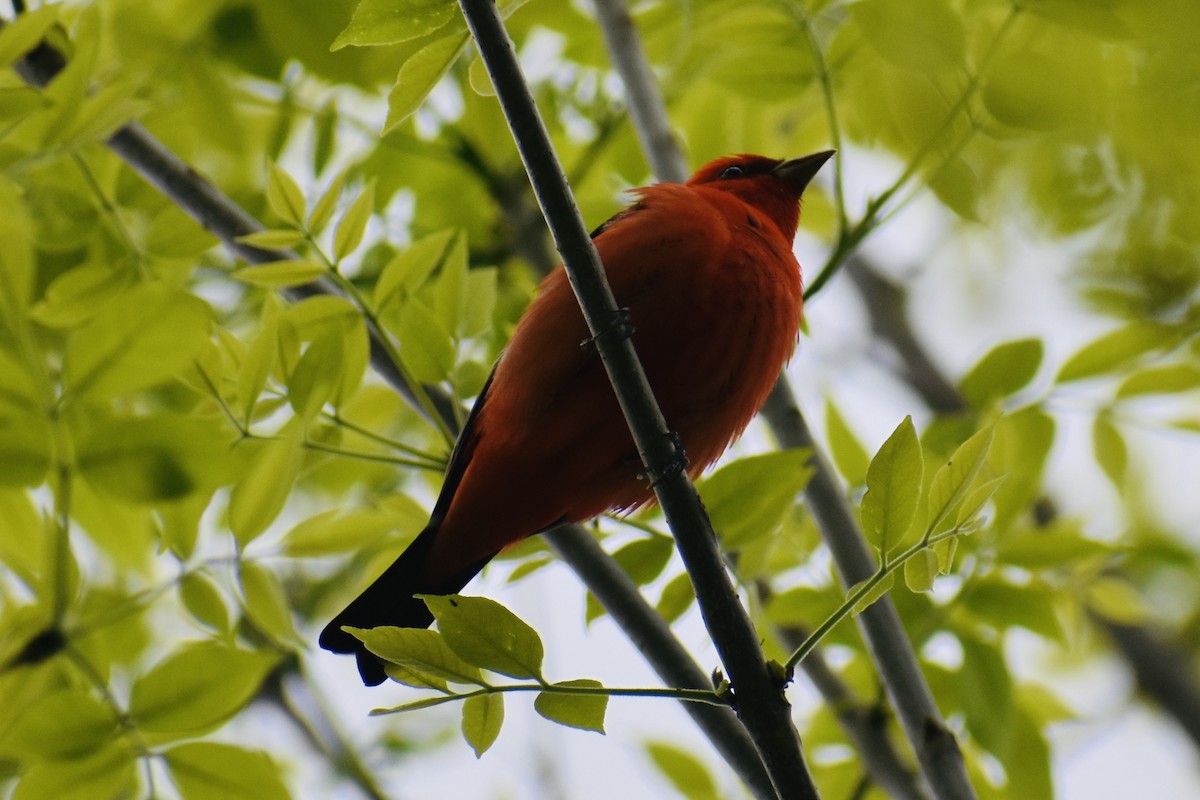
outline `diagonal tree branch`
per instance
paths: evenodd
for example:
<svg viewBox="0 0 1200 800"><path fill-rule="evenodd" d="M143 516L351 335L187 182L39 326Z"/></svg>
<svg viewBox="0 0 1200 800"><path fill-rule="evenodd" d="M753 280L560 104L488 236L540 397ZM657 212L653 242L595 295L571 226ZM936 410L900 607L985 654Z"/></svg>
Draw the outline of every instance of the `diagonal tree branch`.
<svg viewBox="0 0 1200 800"><path fill-rule="evenodd" d="M884 597L857 618L885 686L931 790L937 798L971 798L975 797L957 742L941 717L898 616L889 598ZM804 495L846 585L850 586L873 575L877 568L837 481L813 440L783 375L761 413L783 447L810 447L816 472ZM625 81L628 94L639 94L638 100L630 100L631 111L657 105L661 112L638 112L633 121L649 117L655 125L667 117L661 95L645 77L651 74L645 55L628 29L632 28L622 0L596 0L606 10L598 15L601 21L617 19L615 32L606 34L613 62ZM682 157L668 153L647 154L651 163L672 170ZM666 149L675 149L674 139L650 134L641 136L642 141Z"/></svg>
<svg viewBox="0 0 1200 800"><path fill-rule="evenodd" d="M802 756L799 739L778 681L769 671L755 632L726 571L715 537L695 489L680 464L676 447L651 392L628 336L603 335L619 314L598 257L581 218L523 76L495 5L487 0L460 0L460 5L496 92L588 325L665 514L675 536L677 546L695 586L700 610L735 690L739 716L757 746L780 798L818 797Z"/></svg>

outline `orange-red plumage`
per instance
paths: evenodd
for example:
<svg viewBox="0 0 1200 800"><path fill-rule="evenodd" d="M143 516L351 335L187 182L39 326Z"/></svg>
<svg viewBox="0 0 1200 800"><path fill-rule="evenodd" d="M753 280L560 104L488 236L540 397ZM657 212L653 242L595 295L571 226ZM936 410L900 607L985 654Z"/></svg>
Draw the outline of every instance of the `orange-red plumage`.
<svg viewBox="0 0 1200 800"><path fill-rule="evenodd" d="M680 435L693 476L709 466L744 429L763 402L795 346L802 307L801 271L792 251L802 190L832 152L784 162L753 155L714 160L684 184L660 184L637 190L638 201L597 230L594 241L618 304L630 310L635 348L669 427ZM548 275L522 319L462 432L429 525L397 561L322 632L321 645L336 652L357 653L364 680L373 684L384 680L381 664L340 627L427 626L433 618L413 594L458 592L500 549L561 522L582 521L614 508L632 508L653 498L631 437L595 348L581 345L590 336L562 268Z"/></svg>

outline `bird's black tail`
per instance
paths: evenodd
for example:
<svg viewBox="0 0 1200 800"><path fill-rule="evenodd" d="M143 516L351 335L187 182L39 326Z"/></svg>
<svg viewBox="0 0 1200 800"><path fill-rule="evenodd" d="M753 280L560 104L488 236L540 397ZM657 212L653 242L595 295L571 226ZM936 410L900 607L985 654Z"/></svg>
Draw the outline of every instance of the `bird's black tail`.
<svg viewBox="0 0 1200 800"><path fill-rule="evenodd" d="M432 521L412 543L366 590L331 621L323 630L319 638L320 647L333 652L355 655L364 684L372 686L382 683L386 678L383 663L356 638L341 628L345 626L365 629L382 626L413 628L427 628L434 620L424 602L412 595L417 594L452 594L458 592L480 571L490 558L482 560L435 586L425 585L420 576L437 532L437 521Z"/></svg>

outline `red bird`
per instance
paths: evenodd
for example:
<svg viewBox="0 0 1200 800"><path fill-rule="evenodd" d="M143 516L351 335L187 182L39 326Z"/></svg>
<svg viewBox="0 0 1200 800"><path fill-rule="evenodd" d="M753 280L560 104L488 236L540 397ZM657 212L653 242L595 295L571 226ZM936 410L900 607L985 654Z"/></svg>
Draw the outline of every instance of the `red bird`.
<svg viewBox="0 0 1200 800"><path fill-rule="evenodd" d="M670 429L680 436L693 478L715 461L746 426L763 403L796 344L802 308L801 271L792 250L802 191L834 151L825 151L787 162L748 154L716 160L696 172L686 184L663 183L636 190L637 202L599 227L592 235L618 305L629 309L635 348ZM322 631L319 644L332 652L356 654L363 681L374 686L386 678L381 662L341 627L428 627L433 617L417 595L458 593L501 549L561 523L584 521L611 509L630 509L654 498L635 447L564 271L559 267L545 279L471 411L450 460L445 481L428 525L407 550Z"/></svg>

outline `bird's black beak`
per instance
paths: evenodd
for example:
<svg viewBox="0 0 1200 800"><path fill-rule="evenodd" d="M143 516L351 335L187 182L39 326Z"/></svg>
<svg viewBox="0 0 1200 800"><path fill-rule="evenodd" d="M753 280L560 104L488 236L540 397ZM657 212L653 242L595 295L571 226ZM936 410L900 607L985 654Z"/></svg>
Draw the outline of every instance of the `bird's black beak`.
<svg viewBox="0 0 1200 800"><path fill-rule="evenodd" d="M800 195L812 179L829 159L837 152L831 149L783 162L773 169L772 173L783 180Z"/></svg>

